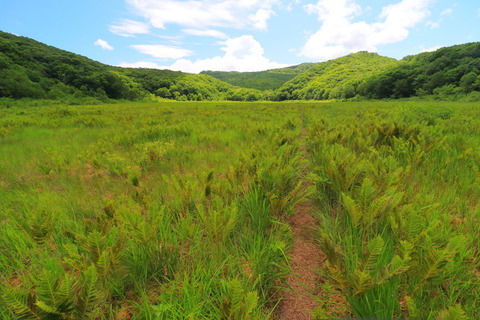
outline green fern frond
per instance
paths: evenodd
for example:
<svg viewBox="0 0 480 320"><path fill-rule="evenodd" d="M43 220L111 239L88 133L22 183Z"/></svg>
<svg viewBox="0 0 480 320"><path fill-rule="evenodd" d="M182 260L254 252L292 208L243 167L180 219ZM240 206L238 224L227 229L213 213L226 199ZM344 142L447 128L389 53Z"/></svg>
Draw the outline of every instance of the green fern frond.
<svg viewBox="0 0 480 320"><path fill-rule="evenodd" d="M250 292L246 293L241 282L235 278L226 283L226 290L221 310L221 319L230 320L247 320L251 319L251 315L257 306L258 302L258 294L255 292Z"/></svg>
<svg viewBox="0 0 480 320"><path fill-rule="evenodd" d="M86 240L87 248L91 254L92 260L95 263L97 263L104 249L105 243L105 237L99 232L95 230L88 235Z"/></svg>
<svg viewBox="0 0 480 320"><path fill-rule="evenodd" d="M370 289L374 286L374 282L372 276L366 272L356 269L353 273L351 279L351 284L353 291L353 296L360 294Z"/></svg>
<svg viewBox="0 0 480 320"><path fill-rule="evenodd" d="M257 306L258 304L258 299L259 299L258 295L256 291L252 292L248 292L246 297L245 298L245 310L247 314L251 314Z"/></svg>
<svg viewBox="0 0 480 320"><path fill-rule="evenodd" d="M414 259L414 245L407 241L400 241L400 254L403 261L408 267L410 270L410 268L414 268L417 263L418 263L417 259Z"/></svg>
<svg viewBox="0 0 480 320"><path fill-rule="evenodd" d="M228 288L229 296L231 303L231 313L235 313L239 311L241 307L241 303L243 298L244 292L244 290L241 283L238 279L232 279L228 284Z"/></svg>
<svg viewBox="0 0 480 320"><path fill-rule="evenodd" d="M329 273L330 277L337 285L342 291L346 290L350 285L349 280L346 276L344 272L338 267L334 265L328 261L326 261L325 264L325 270Z"/></svg>
<svg viewBox="0 0 480 320"><path fill-rule="evenodd" d="M335 244L333 240L325 233L321 233L319 243L320 247L326 256L329 262L333 265L342 270L344 269L343 265L344 259L344 255L339 246Z"/></svg>
<svg viewBox="0 0 480 320"><path fill-rule="evenodd" d="M59 287L59 278L55 273L44 270L39 280L36 285L37 300L42 301L46 304L51 305L56 305L59 303L57 294Z"/></svg>
<svg viewBox="0 0 480 320"><path fill-rule="evenodd" d="M82 280L83 286L80 291L77 297L78 297L76 305L76 312L77 318L81 319L85 319L88 314L91 310L96 300L96 287L98 279L97 271L94 265L92 265L82 274Z"/></svg>
<svg viewBox="0 0 480 320"><path fill-rule="evenodd" d="M416 288L416 290L422 286L429 280L437 277L441 275L444 271L444 266L448 263L451 253L445 250L431 249L425 253L426 258L423 262L424 267L422 271L418 285Z"/></svg>
<svg viewBox="0 0 480 320"><path fill-rule="evenodd" d="M410 266L408 265L408 261L404 261L400 256L396 255L395 255L387 266L386 271L383 277L380 281L379 283L383 283L387 281L393 277L400 274L404 273L409 270Z"/></svg>
<svg viewBox="0 0 480 320"><path fill-rule="evenodd" d="M424 222L424 218L420 214L416 212L412 212L409 216L408 221L408 227L407 225L408 231L408 239L413 239L422 232L425 228Z"/></svg>
<svg viewBox="0 0 480 320"><path fill-rule="evenodd" d="M2 300L8 308L14 312L16 319L21 320L37 320L41 319L40 311L35 304L35 297L34 292L28 292L24 290L5 289L2 296Z"/></svg>
<svg viewBox="0 0 480 320"><path fill-rule="evenodd" d="M35 304L39 309L48 314L65 315L71 313L74 307L74 284L68 275L64 275L62 279L56 273L44 271L39 280L36 288L37 300Z"/></svg>
<svg viewBox="0 0 480 320"><path fill-rule="evenodd" d="M450 239L445 249L447 251L453 254L454 255L458 252L465 247L465 245L466 241L465 236L461 235L457 236L456 236Z"/></svg>
<svg viewBox="0 0 480 320"><path fill-rule="evenodd" d="M370 225L374 224L377 219L385 213L389 207L393 199L391 196L383 196L375 199L369 204L365 211L365 216L364 218L366 222Z"/></svg>
<svg viewBox="0 0 480 320"><path fill-rule="evenodd" d="M437 318L440 320L469 320L469 318L464 311L459 303L454 306L452 306L447 309L442 311L439 313Z"/></svg>
<svg viewBox="0 0 480 320"><path fill-rule="evenodd" d="M62 301L67 301L71 299L72 295L72 290L74 286L74 282L70 277L68 274L66 274L60 284L58 288L57 295L59 300Z"/></svg>
<svg viewBox="0 0 480 320"><path fill-rule="evenodd" d="M408 319L421 319L420 314L420 312L417 307L415 302L412 297L408 296L406 296L405 299L407 306L408 315Z"/></svg>
<svg viewBox="0 0 480 320"><path fill-rule="evenodd" d="M367 207L371 202L376 192L376 190L373 185L373 181L369 178L365 178L362 183L361 187L358 191L358 197L364 207Z"/></svg>
<svg viewBox="0 0 480 320"><path fill-rule="evenodd" d="M385 245L384 241L381 236L378 236L368 242L367 249L367 253L363 260L364 261L362 271L369 273L373 272L376 269L379 256L380 256L384 249L384 245Z"/></svg>
<svg viewBox="0 0 480 320"><path fill-rule="evenodd" d="M354 227L358 227L360 222L362 218L362 212L358 204L352 198L347 195L343 193L342 194L342 200L345 207L348 213Z"/></svg>
<svg viewBox="0 0 480 320"><path fill-rule="evenodd" d="M111 264L110 251L106 250L101 253L101 254L96 264L96 266L100 275L101 275L105 280L110 270Z"/></svg>
<svg viewBox="0 0 480 320"><path fill-rule="evenodd" d="M73 268L77 267L81 264L82 260L82 256L80 254L77 246L76 245L67 243L63 247L66 252L66 256L63 259L63 261Z"/></svg>
<svg viewBox="0 0 480 320"><path fill-rule="evenodd" d="M58 311L58 309L49 305L42 301L38 300L35 304L39 309L48 314L62 315L62 313Z"/></svg>

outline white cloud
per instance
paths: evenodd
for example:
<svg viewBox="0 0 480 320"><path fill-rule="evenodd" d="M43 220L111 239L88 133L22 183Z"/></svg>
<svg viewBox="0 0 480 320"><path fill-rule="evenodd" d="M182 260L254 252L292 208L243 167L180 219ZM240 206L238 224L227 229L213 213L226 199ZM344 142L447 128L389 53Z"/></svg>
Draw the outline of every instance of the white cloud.
<svg viewBox="0 0 480 320"><path fill-rule="evenodd" d="M441 23L444 21L445 17L445 16L449 15L453 13L453 11L451 8L447 8L440 13L440 17L438 21L437 22L433 21L428 21L426 22L426 26L430 27L431 29L435 29L439 28Z"/></svg>
<svg viewBox="0 0 480 320"><path fill-rule="evenodd" d="M255 28L259 30L266 30L267 28L267 22L274 12L273 10L264 8L260 8L262 9L258 9L255 13L248 16L248 19L250 22L254 27Z"/></svg>
<svg viewBox="0 0 480 320"><path fill-rule="evenodd" d="M147 34L150 32L149 27L147 24L140 22L127 19L123 19L115 25L110 26L109 29L112 33L122 36L127 37L135 37L136 34Z"/></svg>
<svg viewBox="0 0 480 320"><path fill-rule="evenodd" d="M428 9L429 5L434 1L430 0L403 0L399 2L388 6L383 8L380 17L385 19L385 24L390 27L397 28L408 28L414 26L421 21L431 13Z"/></svg>
<svg viewBox="0 0 480 320"><path fill-rule="evenodd" d="M426 52L432 52L437 50L443 47L441 46L435 46L427 48L423 47L425 46L420 46L420 51L421 53Z"/></svg>
<svg viewBox="0 0 480 320"><path fill-rule="evenodd" d="M122 62L119 66L118 64L119 67L130 68L139 68L158 69L162 69L162 67L158 65L158 64L154 62L140 61L141 62L130 63Z"/></svg>
<svg viewBox="0 0 480 320"><path fill-rule="evenodd" d="M156 58L169 59L178 59L193 55L193 52L189 50L176 47L161 45L132 45L130 47L144 54L152 56Z"/></svg>
<svg viewBox="0 0 480 320"><path fill-rule="evenodd" d="M229 37L224 33L220 31L211 29L183 29L182 32L186 33L186 34L195 36L199 36L204 37L202 36L213 37L223 39L225 39Z"/></svg>
<svg viewBox="0 0 480 320"><path fill-rule="evenodd" d="M180 46L184 44L183 39L184 39L184 35L177 35L173 36L165 35L158 35L157 37L161 38L176 46Z"/></svg>
<svg viewBox="0 0 480 320"><path fill-rule="evenodd" d="M435 29L440 27L440 23L438 22L428 21L427 20L426 25L432 29Z"/></svg>
<svg viewBox="0 0 480 320"><path fill-rule="evenodd" d="M286 65L281 64L271 61L264 56L264 50L259 42L255 40L253 36L249 35L244 35L237 38L228 39L223 43L224 47L220 48L226 53L222 56L218 56L207 59L199 59L195 61L184 59L180 59L169 66L163 66L149 62L139 62L131 64L124 63L119 66L125 67L145 67L161 69L168 69L193 73L198 73L205 70L226 71L257 71L275 68L285 67Z"/></svg>
<svg viewBox="0 0 480 320"><path fill-rule="evenodd" d="M99 39L95 41L94 45L98 46L105 50L114 50L114 48L110 45L109 45L107 41L100 39Z"/></svg>
<svg viewBox="0 0 480 320"><path fill-rule="evenodd" d="M126 0L136 13L142 16L150 22L150 24L156 28L164 29L167 24L174 24L199 29L206 29L214 27L232 27L236 28L251 27L258 29L265 29L269 18L273 13L273 6L282 0L188 0L184 1L176 0Z"/></svg>
<svg viewBox="0 0 480 320"><path fill-rule="evenodd" d="M444 10L440 13L440 16L443 16L448 15L454 12L453 11L451 8L448 8Z"/></svg>
<svg viewBox="0 0 480 320"><path fill-rule="evenodd" d="M322 0L317 2L317 4L309 4L305 6L308 13L313 14L319 14L319 20L326 20L332 18L344 19L353 15L361 13L361 7L352 0Z"/></svg>
<svg viewBox="0 0 480 320"><path fill-rule="evenodd" d="M346 54L363 50L377 51L377 45L399 42L406 39L409 34L409 30L430 15L428 8L433 0L405 0L383 7L378 18L380 22L368 23L364 21L355 22L354 17L362 13L362 8L353 0L321 0L314 4L310 4L305 7L308 12L317 15L322 24L319 30L310 36L301 51L301 55L311 58L322 59L332 59Z"/></svg>

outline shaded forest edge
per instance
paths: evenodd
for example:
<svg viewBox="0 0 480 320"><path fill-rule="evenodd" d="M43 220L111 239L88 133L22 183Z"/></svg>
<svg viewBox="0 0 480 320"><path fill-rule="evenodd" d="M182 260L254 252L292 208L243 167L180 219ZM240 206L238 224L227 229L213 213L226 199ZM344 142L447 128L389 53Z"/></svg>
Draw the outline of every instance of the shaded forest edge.
<svg viewBox="0 0 480 320"><path fill-rule="evenodd" d="M315 64L308 63L281 69L245 73L208 71L201 74L192 74L167 70L145 69L129 69L105 65L82 56L55 48L25 37L21 37L0 31L0 97L14 99L26 98L59 100L68 103L81 103L110 102L115 100L144 101L164 100L191 101L262 101L353 99L360 100L369 99L426 98L430 99L480 101L480 43L471 43L442 48L437 51L408 56L399 61L372 53L360 52L332 60Z"/></svg>

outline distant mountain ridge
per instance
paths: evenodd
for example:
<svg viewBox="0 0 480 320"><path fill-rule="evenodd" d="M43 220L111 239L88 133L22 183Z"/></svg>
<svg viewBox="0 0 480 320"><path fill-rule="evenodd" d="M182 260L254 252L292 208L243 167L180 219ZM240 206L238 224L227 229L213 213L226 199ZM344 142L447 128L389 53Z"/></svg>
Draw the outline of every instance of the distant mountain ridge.
<svg viewBox="0 0 480 320"><path fill-rule="evenodd" d="M286 82L292 79L299 74L316 65L316 63L301 63L303 64L282 68L272 69L264 71L252 72L239 72L233 71L229 72L223 71L202 71L201 74L207 74L221 80L236 86L261 90L275 90L281 87Z"/></svg>
<svg viewBox="0 0 480 320"><path fill-rule="evenodd" d="M102 101L111 99L134 100L155 100L162 99L185 100L222 100L245 101L270 100L274 101L291 100L315 100L361 98L377 99L409 97L431 95L456 98L466 96L480 101L480 43L471 43L442 48L436 51L409 56L401 60L381 56L374 53L360 52L320 63L306 63L295 66L258 72L228 72L206 71L201 74L192 74L175 71L151 69L132 69L109 66L82 56L55 48L25 37L21 37L0 31L0 97L17 98L41 98L71 101L90 98Z"/></svg>

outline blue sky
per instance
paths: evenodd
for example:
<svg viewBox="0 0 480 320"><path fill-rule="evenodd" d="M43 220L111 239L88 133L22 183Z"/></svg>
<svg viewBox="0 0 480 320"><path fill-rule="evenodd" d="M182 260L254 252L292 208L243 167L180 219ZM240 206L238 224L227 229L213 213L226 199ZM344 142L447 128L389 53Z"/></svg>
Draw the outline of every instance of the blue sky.
<svg viewBox="0 0 480 320"><path fill-rule="evenodd" d="M31 38L62 49L73 52L110 65L147 67L177 70L197 73L203 70L256 71L308 62L320 62L364 50L399 59L405 56L435 49L444 46L480 41L480 0L297 0L76 0L0 0L0 30Z"/></svg>

